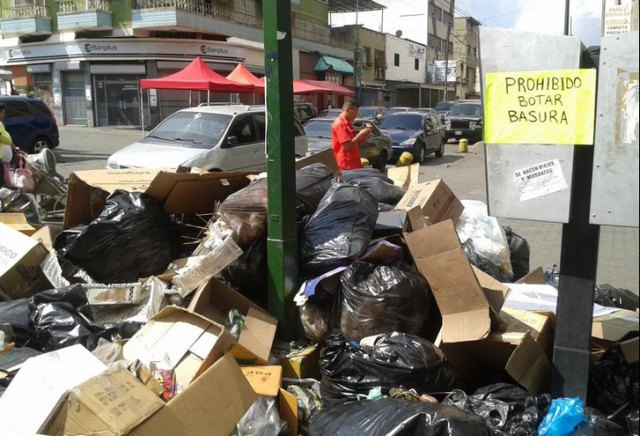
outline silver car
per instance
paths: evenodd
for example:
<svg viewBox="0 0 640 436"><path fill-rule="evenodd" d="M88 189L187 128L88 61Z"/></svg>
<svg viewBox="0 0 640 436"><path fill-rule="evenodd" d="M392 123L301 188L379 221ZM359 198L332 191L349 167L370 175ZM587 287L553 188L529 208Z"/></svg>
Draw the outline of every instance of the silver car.
<svg viewBox="0 0 640 436"><path fill-rule="evenodd" d="M209 171L229 171L264 170L266 166L265 136L266 116L264 106L227 105L223 106L203 106L180 110L165 119L143 139L120 150L110 156L106 166L111 169L144 167L163 168L194 167ZM304 157L307 151L307 141L300 123L294 119L296 157Z"/></svg>

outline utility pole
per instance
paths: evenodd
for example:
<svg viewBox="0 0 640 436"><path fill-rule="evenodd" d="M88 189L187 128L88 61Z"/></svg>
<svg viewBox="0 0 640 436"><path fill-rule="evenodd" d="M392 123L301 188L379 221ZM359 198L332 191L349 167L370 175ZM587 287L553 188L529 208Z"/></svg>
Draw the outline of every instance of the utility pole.
<svg viewBox="0 0 640 436"><path fill-rule="evenodd" d="M451 23L448 23L447 32L447 34L445 46L445 63L444 82L445 80L444 89L444 96L443 100L448 100L447 97L448 74L449 52L449 43L451 28Z"/></svg>

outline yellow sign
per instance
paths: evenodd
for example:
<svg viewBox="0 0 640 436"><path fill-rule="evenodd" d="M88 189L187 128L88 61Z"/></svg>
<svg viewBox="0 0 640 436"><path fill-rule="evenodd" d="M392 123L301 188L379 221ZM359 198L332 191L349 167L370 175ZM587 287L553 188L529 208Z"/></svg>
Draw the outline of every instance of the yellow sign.
<svg viewBox="0 0 640 436"><path fill-rule="evenodd" d="M496 144L578 144L593 145L596 86L596 69L572 69L541 71L488 73L486 77L485 100L485 142Z"/></svg>

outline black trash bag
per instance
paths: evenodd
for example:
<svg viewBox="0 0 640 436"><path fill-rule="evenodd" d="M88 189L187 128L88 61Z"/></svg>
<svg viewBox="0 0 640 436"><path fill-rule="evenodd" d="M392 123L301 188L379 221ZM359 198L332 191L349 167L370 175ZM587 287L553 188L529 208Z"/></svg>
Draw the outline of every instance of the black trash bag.
<svg viewBox="0 0 640 436"><path fill-rule="evenodd" d="M526 239L512 231L511 227L504 226L503 228L505 232L509 246L510 254L510 260L512 265L513 273L512 281L514 282L528 274L530 271L530 246Z"/></svg>
<svg viewBox="0 0 640 436"><path fill-rule="evenodd" d="M393 181L387 177L381 172L374 168L359 168L361 169L346 170L342 171L342 180L346 183L360 186L373 196L379 203L383 203L388 205L395 206L401 200L404 195L404 191L401 187L394 185Z"/></svg>
<svg viewBox="0 0 640 436"><path fill-rule="evenodd" d="M309 278L318 276L338 266L345 265L363 253L369 245L378 215L377 202L373 197L362 188L348 184L338 183L332 186L321 201L316 211L307 222L303 230L300 246L300 255L303 278Z"/></svg>
<svg viewBox="0 0 640 436"><path fill-rule="evenodd" d="M262 307L267 307L268 299L268 287L267 246L267 237L264 236L253 241L248 247L243 250L243 254L224 269L221 273L222 278L233 288L254 302Z"/></svg>
<svg viewBox="0 0 640 436"><path fill-rule="evenodd" d="M410 334L419 334L435 306L429 285L421 275L392 266L378 265L362 261L355 261L341 275L342 306L340 320L340 328L343 334L348 340L359 341L364 337L398 331Z"/></svg>
<svg viewBox="0 0 640 436"><path fill-rule="evenodd" d="M316 210L320 202L332 184L333 170L324 164L318 163L304 167L296 172L296 187L297 209L299 215L313 214Z"/></svg>
<svg viewBox="0 0 640 436"><path fill-rule="evenodd" d="M592 362L589 374L587 405L596 409L609 416L613 414L612 420L621 425L626 425L625 418L629 413L638 410L638 400L640 393L639 370L640 366L638 362L631 364L627 363L621 348L617 347L604 353L598 361Z"/></svg>
<svg viewBox="0 0 640 436"><path fill-rule="evenodd" d="M26 193L19 189L15 190L4 187L0 187L0 212L5 213L22 213L29 224L41 224L41 218L39 213L38 202L33 194Z"/></svg>
<svg viewBox="0 0 640 436"><path fill-rule="evenodd" d="M0 323L6 323L12 326L14 336L14 340L17 347L22 347L28 344L29 340L34 336L34 327L30 318L29 301L26 297L21 299L13 300L4 302L0 302Z"/></svg>
<svg viewBox="0 0 640 436"><path fill-rule="evenodd" d="M220 216L233 232L233 239L242 248L249 246L255 240L266 234L267 230L267 204L268 200L267 189L267 177L252 181L248 186L228 196L220 205L218 212Z"/></svg>
<svg viewBox="0 0 640 436"><path fill-rule="evenodd" d="M640 436L640 413L638 409L635 410L627 414L625 421L626 421L626 428L629 435L634 436Z"/></svg>
<svg viewBox="0 0 640 436"><path fill-rule="evenodd" d="M470 263L500 282L508 282L509 278L502 275L500 271L500 267L487 259L476 251L473 240L470 238L462 244L462 246Z"/></svg>
<svg viewBox="0 0 640 436"><path fill-rule="evenodd" d="M571 436L625 436L628 434L622 426L608 419L599 410L587 407L585 409L586 421L575 429L571 434Z"/></svg>
<svg viewBox="0 0 640 436"><path fill-rule="evenodd" d="M635 311L639 308L639 296L626 289L616 288L607 284L603 284L595 286L594 302L606 307L615 307Z"/></svg>
<svg viewBox="0 0 640 436"><path fill-rule="evenodd" d="M142 323L127 322L118 324L106 325L98 325L94 322L84 288L77 284L68 287L51 289L37 293L29 299L30 316L34 333L28 344L31 348L44 352L51 351L77 344L81 344L90 351L94 349L101 337L110 341L129 338L142 327Z"/></svg>
<svg viewBox="0 0 640 436"><path fill-rule="evenodd" d="M430 342L420 337L397 332L378 337L373 346L363 346L356 342L347 341L340 336L331 336L327 338L326 345L321 351L320 368L322 376L321 385L321 394L324 404L329 407L342 403L366 398L372 388L380 387L383 395L387 395L391 388L401 387L408 389L414 388L419 393L435 393L452 390L458 386L458 376L456 371L446 360L442 351Z"/></svg>
<svg viewBox="0 0 640 436"><path fill-rule="evenodd" d="M558 290L559 284L560 270L558 266L554 264L552 267L548 268L543 272L545 283L554 287Z"/></svg>
<svg viewBox="0 0 640 436"><path fill-rule="evenodd" d="M484 419L488 427L492 429L496 435L507 436L515 435L520 436L535 436L540 423L546 415L552 400L549 395L532 396L525 390L517 386L505 383L497 383L477 389L471 396L460 390L455 390L443 400L443 404L448 404L478 415Z"/></svg>
<svg viewBox="0 0 640 436"><path fill-rule="evenodd" d="M164 271L169 263L176 258L180 245L175 228L159 203L147 195L139 192L127 192L123 190L117 190L107 198L104 210L97 218L87 225L65 230L56 237L54 247L65 259L82 268L95 280L104 284L135 282L140 278L158 274Z"/></svg>
<svg viewBox="0 0 640 436"><path fill-rule="evenodd" d="M375 436L391 435L396 436L487 436L492 434L481 417L461 410L451 406L389 398L385 398L374 401L364 401L346 404L323 410L312 417L309 432L310 436L360 435Z"/></svg>

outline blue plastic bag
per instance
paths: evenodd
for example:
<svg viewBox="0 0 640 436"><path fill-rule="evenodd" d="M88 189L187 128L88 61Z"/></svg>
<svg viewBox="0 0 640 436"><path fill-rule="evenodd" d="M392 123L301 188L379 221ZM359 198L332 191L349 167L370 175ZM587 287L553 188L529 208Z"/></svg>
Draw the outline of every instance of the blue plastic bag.
<svg viewBox="0 0 640 436"><path fill-rule="evenodd" d="M560 398L552 400L552 402L548 412L541 423L538 429L538 435L543 436L563 436L570 435L577 426L582 423L585 418L584 405L582 400L578 397L572 398Z"/></svg>

